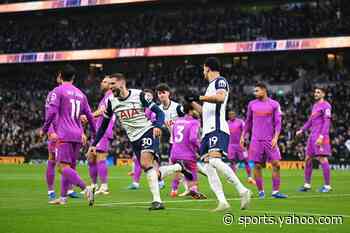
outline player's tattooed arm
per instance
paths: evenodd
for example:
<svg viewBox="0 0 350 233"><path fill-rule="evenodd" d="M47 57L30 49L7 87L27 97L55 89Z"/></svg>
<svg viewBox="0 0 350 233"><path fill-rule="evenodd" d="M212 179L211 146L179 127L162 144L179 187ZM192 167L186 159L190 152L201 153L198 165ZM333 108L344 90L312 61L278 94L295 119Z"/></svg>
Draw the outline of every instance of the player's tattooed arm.
<svg viewBox="0 0 350 233"><path fill-rule="evenodd" d="M52 93L48 101L47 102L47 110L45 113L45 122L41 130L41 133L39 134L46 134L48 131L50 126L53 122L57 115L60 103L60 94L55 92L53 93Z"/></svg>
<svg viewBox="0 0 350 233"><path fill-rule="evenodd" d="M223 103L226 97L227 93L225 90L221 89L217 91L215 95L207 96L201 96L200 95L199 100L203 102L216 103Z"/></svg>

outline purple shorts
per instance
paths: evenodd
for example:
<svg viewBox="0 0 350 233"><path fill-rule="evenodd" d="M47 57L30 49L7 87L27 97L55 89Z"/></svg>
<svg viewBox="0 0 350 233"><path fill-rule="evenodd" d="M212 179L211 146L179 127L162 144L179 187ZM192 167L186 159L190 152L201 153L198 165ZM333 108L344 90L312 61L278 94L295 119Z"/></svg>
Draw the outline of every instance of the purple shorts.
<svg viewBox="0 0 350 233"><path fill-rule="evenodd" d="M197 165L196 161L184 160L179 160L172 158L171 159L171 163L174 164L179 161L183 161L186 168L191 171L193 178L192 182L193 181L197 181L198 180L197 171Z"/></svg>
<svg viewBox="0 0 350 233"><path fill-rule="evenodd" d="M57 150L56 161L62 163L67 163L72 165L76 164L76 161L79 156L80 149L82 145L80 142L62 142L57 145Z"/></svg>
<svg viewBox="0 0 350 233"><path fill-rule="evenodd" d="M49 140L48 141L48 152L52 154L55 154L56 152L57 145L57 141Z"/></svg>
<svg viewBox="0 0 350 233"><path fill-rule="evenodd" d="M248 155L244 156L247 152L240 147L242 146L235 144L229 144L228 149L228 154L227 158L230 160L239 161L243 161L248 159Z"/></svg>
<svg viewBox="0 0 350 233"><path fill-rule="evenodd" d="M109 149L110 143L110 139L107 137L102 137L102 138L99 142L96 147L97 152L103 152L107 153Z"/></svg>
<svg viewBox="0 0 350 233"><path fill-rule="evenodd" d="M306 150L306 154L307 156L311 156L313 157L321 155L324 156L330 156L331 154L331 147L329 137L325 137L323 141L323 145L320 146L316 144L317 138L315 137L311 137L311 135L308 139Z"/></svg>
<svg viewBox="0 0 350 233"><path fill-rule="evenodd" d="M271 144L271 140L254 140L250 142L249 151L249 158L255 162L257 163L261 163L270 162L274 160L281 160L281 156L280 151L278 147L272 148Z"/></svg>

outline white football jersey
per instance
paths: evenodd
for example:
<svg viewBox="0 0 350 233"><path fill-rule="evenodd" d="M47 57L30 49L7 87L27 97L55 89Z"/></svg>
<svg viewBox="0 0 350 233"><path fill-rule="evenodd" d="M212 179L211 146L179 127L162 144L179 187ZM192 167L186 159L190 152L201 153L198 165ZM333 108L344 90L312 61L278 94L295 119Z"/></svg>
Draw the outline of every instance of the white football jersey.
<svg viewBox="0 0 350 233"><path fill-rule="evenodd" d="M127 98L121 100L113 96L113 97L109 99L111 103L112 109L117 118L121 125L126 131L129 138L132 142L137 140L145 134L149 129L153 128L152 122L146 117L145 112L145 107L151 108L153 104L153 98L145 93L143 101L141 95L142 91L135 89L129 89L129 94ZM148 106L145 106L145 103L141 103L144 101L147 102Z"/></svg>
<svg viewBox="0 0 350 233"><path fill-rule="evenodd" d="M225 99L223 103L212 103L204 102L202 109L203 131L203 137L208 134L214 131L220 131L229 134L229 129L228 124L226 120L226 109L229 96L229 85L225 78L220 76L214 80L212 80L209 84L205 94L207 96L215 95L218 90L222 89L226 91L226 95Z"/></svg>
<svg viewBox="0 0 350 233"><path fill-rule="evenodd" d="M183 108L180 104L176 102L171 100L170 103L169 107L167 108L162 104L159 106L162 111L164 112L165 116L165 123L169 125L170 127L169 129L170 135L169 143L173 143L172 138L172 133L171 131L172 127L171 127L174 123L175 120L179 117L184 115Z"/></svg>

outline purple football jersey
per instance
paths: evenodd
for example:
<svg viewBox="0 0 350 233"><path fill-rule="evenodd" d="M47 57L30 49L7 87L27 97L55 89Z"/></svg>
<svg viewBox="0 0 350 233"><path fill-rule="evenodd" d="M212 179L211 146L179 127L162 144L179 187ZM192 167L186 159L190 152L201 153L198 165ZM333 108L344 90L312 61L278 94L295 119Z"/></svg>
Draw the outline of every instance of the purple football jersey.
<svg viewBox="0 0 350 233"><path fill-rule="evenodd" d="M305 124L302 129L304 131L311 129L311 135L309 136L317 138L319 135L323 135L325 138L330 136L329 135L330 123L331 123L330 118L331 120L331 105L326 101L318 101L318 102L314 104L312 110L311 115L308 120Z"/></svg>
<svg viewBox="0 0 350 233"><path fill-rule="evenodd" d="M80 115L86 115L93 135L97 134L91 110L86 97L80 90L70 83L63 83L63 84L55 88L51 94L45 118L45 122L42 130L46 134L52 122L57 134L60 141L67 142L82 142L83 128L80 121ZM53 120L57 117L56 121Z"/></svg>
<svg viewBox="0 0 350 233"><path fill-rule="evenodd" d="M281 129L281 125L282 121L280 104L276 101L269 98L265 101L257 99L249 102L248 107L247 116L244 129L244 135L249 132L252 131L251 139L254 140L272 140L272 139L276 133L280 133Z"/></svg>
<svg viewBox="0 0 350 233"><path fill-rule="evenodd" d="M228 122L230 133L229 145L230 144L239 144L240 142L240 138L244 128L244 121L241 119L237 118L233 120L229 120Z"/></svg>
<svg viewBox="0 0 350 233"><path fill-rule="evenodd" d="M104 137L106 137L109 139L113 139L113 126L114 128L116 118L115 115L113 115L111 121L110 121L107 129L105 135L104 133ZM104 96L102 100L100 102L98 106L98 109L107 109L108 99L113 96L113 95L112 91L107 91ZM96 126L97 130L101 126L104 116L103 118L103 114L96 118Z"/></svg>
<svg viewBox="0 0 350 233"><path fill-rule="evenodd" d="M187 115L185 117L181 117L176 119L172 127L173 133L172 135L173 141L171 153L171 158L179 160L187 160L196 161L196 153L199 147L199 136L200 122L191 116Z"/></svg>

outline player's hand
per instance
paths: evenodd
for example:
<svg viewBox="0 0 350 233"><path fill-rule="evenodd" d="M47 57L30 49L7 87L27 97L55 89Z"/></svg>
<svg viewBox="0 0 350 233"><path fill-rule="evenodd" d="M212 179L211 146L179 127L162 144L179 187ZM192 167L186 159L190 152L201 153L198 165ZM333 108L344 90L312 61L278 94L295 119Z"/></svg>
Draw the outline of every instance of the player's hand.
<svg viewBox="0 0 350 233"><path fill-rule="evenodd" d="M316 141L316 143L319 147L320 146L323 144L323 140L324 138L321 134Z"/></svg>
<svg viewBox="0 0 350 233"><path fill-rule="evenodd" d="M82 142L84 146L87 144L87 140L88 140L86 135L84 134L82 134Z"/></svg>
<svg viewBox="0 0 350 233"><path fill-rule="evenodd" d="M186 101L191 102L198 102L199 101L199 97L201 96L198 95L186 95L185 98Z"/></svg>
<svg viewBox="0 0 350 233"><path fill-rule="evenodd" d="M240 147L243 149L245 146L245 142L244 137L241 137L240 140Z"/></svg>
<svg viewBox="0 0 350 233"><path fill-rule="evenodd" d="M153 127L153 136L156 138L160 137L162 132L160 128L155 127L154 129Z"/></svg>
<svg viewBox="0 0 350 233"><path fill-rule="evenodd" d="M52 133L48 134L48 139L52 141L57 141L58 139L58 135L55 133Z"/></svg>
<svg viewBox="0 0 350 233"><path fill-rule="evenodd" d="M81 115L80 118L80 120L82 124L86 124L88 121L86 115Z"/></svg>
<svg viewBox="0 0 350 233"><path fill-rule="evenodd" d="M298 130L296 133L297 138L298 137L302 135L303 133L303 131L302 130Z"/></svg>
<svg viewBox="0 0 350 233"><path fill-rule="evenodd" d="M172 125L173 125L173 121L171 120L167 120L169 121L165 121L164 123L166 127L170 130Z"/></svg>
<svg viewBox="0 0 350 233"><path fill-rule="evenodd" d="M271 142L272 149L273 147L274 149L277 145L278 141L278 137L274 137Z"/></svg>
<svg viewBox="0 0 350 233"><path fill-rule="evenodd" d="M86 155L87 158L89 159L93 158L93 155L94 157L97 153L96 152L96 147L94 146L90 146Z"/></svg>
<svg viewBox="0 0 350 233"><path fill-rule="evenodd" d="M43 139L45 135L45 134L41 128L39 131L39 135L40 139Z"/></svg>

